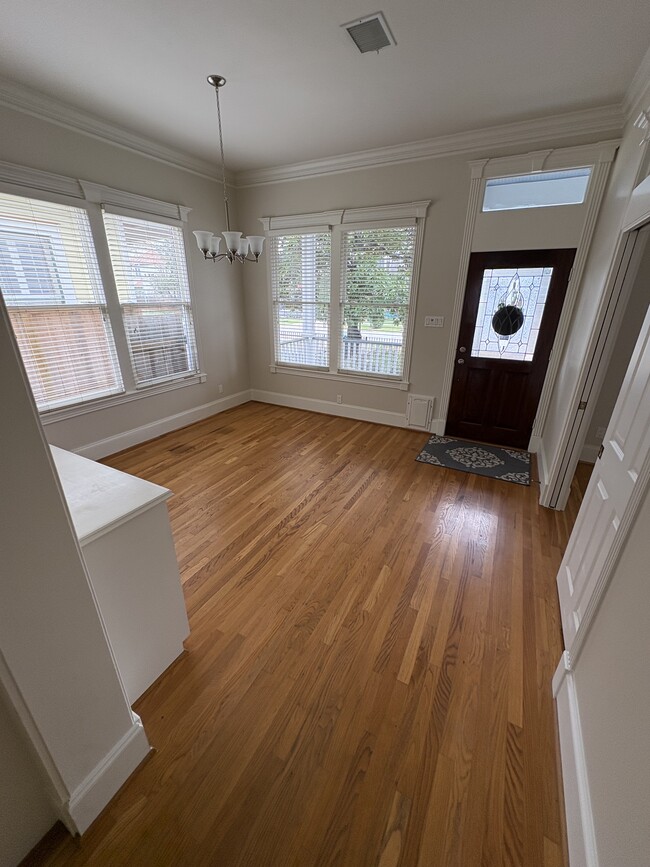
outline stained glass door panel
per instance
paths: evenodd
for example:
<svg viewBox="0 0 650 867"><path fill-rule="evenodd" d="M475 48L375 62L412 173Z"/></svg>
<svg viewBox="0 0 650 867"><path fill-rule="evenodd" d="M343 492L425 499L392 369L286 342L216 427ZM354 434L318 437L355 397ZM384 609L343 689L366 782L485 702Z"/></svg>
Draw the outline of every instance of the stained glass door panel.
<svg viewBox="0 0 650 867"><path fill-rule="evenodd" d="M552 267L531 268L497 268L484 270L471 350L472 357L480 358L508 359L515 361L532 361L533 359L553 271ZM522 311L523 323L510 335L498 334L493 325L494 316L507 307ZM514 320L513 326L519 324Z"/></svg>

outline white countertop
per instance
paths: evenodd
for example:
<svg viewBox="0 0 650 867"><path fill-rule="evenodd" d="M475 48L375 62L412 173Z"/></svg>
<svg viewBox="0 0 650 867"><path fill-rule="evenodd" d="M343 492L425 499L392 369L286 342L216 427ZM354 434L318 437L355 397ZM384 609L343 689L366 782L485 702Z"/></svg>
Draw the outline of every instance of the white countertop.
<svg viewBox="0 0 650 867"><path fill-rule="evenodd" d="M144 511L169 498L172 492L165 488L59 448L55 446L50 447L80 544L87 544L140 512Z"/></svg>

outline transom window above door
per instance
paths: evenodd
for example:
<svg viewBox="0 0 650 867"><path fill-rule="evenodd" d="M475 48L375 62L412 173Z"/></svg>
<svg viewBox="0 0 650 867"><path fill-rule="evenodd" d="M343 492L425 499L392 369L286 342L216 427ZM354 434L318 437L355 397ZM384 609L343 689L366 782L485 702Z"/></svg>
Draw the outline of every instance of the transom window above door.
<svg viewBox="0 0 650 867"><path fill-rule="evenodd" d="M265 223L270 235L270 272L274 366L279 371L368 378L386 383L401 384L407 381L422 235L427 202L381 208L335 212L326 216L338 218L338 222L322 227L290 229L291 218L266 218ZM287 230L273 229L274 219L287 225ZM309 214L294 218L299 225L308 222Z"/></svg>

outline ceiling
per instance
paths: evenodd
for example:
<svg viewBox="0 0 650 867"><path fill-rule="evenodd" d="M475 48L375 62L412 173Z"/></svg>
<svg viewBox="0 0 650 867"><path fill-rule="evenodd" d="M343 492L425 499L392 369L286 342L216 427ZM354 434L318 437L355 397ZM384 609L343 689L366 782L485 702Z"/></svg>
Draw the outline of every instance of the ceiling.
<svg viewBox="0 0 650 867"><path fill-rule="evenodd" d="M649 44L650 4L645 0L384 0L380 6L365 6L366 0L183 0L111 0L107 2L68 0L3 0L3 22L0 37L0 75L195 157L215 161L217 150L214 92L204 78L215 71L229 80L221 95L227 165L236 171L281 165L452 134L493 125L621 102ZM378 53L360 54L341 25L380 8L385 14L398 44Z"/></svg>

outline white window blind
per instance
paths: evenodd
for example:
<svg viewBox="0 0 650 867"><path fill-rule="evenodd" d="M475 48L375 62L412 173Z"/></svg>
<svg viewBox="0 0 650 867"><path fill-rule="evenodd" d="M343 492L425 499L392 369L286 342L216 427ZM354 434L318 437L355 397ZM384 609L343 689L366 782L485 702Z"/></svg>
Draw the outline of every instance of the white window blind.
<svg viewBox="0 0 650 867"><path fill-rule="evenodd" d="M0 285L39 410L47 410L121 392L123 388L87 213L79 208L0 193Z"/></svg>
<svg viewBox="0 0 650 867"><path fill-rule="evenodd" d="M273 317L275 358L275 363L323 368L329 368L329 339L331 272L331 238L329 232L286 235L273 237L270 244Z"/></svg>
<svg viewBox="0 0 650 867"><path fill-rule="evenodd" d="M198 371L197 354L182 229L176 226L118 214L104 212L104 220L115 280L136 384L140 386L159 381L187 376Z"/></svg>
<svg viewBox="0 0 650 867"><path fill-rule="evenodd" d="M340 290L341 322L339 370L402 378L404 367L405 344L412 290L415 243L417 228L413 226L356 229L343 232L341 251L341 285Z"/></svg>

